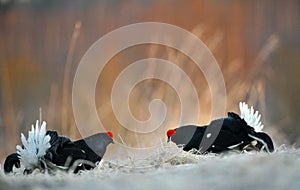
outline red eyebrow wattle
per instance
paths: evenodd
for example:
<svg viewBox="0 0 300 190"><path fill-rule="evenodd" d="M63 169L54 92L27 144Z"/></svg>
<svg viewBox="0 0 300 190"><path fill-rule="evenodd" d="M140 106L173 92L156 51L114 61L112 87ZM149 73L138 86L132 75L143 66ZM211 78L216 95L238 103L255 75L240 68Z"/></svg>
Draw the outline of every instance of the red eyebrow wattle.
<svg viewBox="0 0 300 190"><path fill-rule="evenodd" d="M169 137L173 136L176 131L175 129L171 129L167 131L167 136Z"/></svg>
<svg viewBox="0 0 300 190"><path fill-rule="evenodd" d="M109 131L108 130L107 135L112 138L113 138L113 133Z"/></svg>

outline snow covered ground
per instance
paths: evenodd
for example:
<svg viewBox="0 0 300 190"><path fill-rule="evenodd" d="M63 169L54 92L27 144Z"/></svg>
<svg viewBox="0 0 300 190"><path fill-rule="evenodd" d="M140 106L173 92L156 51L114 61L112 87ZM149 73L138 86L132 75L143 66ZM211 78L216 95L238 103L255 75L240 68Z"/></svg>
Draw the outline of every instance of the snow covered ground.
<svg viewBox="0 0 300 190"><path fill-rule="evenodd" d="M37 172L31 175L25 176L19 174L9 175L4 175L2 170L0 176L0 189L68 189L120 189L124 190L135 189L220 189L224 190L241 189L300 189L300 150L281 147L271 154L261 153L230 154L218 156L212 155L207 155L203 156L195 155L178 150L166 151L161 151L158 155L140 160L129 159L120 161L113 161L103 160L95 170L88 172L83 172L79 175L60 173L55 175L41 174Z"/></svg>

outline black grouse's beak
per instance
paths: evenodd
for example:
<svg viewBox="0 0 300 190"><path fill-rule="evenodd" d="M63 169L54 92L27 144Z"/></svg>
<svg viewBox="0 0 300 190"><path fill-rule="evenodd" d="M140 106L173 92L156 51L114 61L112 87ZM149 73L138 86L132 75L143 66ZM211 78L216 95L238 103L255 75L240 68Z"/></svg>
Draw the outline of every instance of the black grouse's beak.
<svg viewBox="0 0 300 190"><path fill-rule="evenodd" d="M167 142L169 143L171 139L171 137L168 137Z"/></svg>

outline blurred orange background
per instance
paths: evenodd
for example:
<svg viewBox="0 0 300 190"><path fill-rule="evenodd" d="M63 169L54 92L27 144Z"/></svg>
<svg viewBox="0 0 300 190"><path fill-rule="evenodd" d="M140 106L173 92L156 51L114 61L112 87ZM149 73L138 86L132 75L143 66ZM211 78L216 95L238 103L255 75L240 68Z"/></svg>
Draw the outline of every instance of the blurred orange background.
<svg viewBox="0 0 300 190"><path fill-rule="evenodd" d="M163 22L181 27L197 35L211 50L218 62L224 76L227 94L227 111L238 111L238 101L245 101L252 105L262 113L262 120L265 125L265 131L271 134L278 147L282 144L295 145L299 144L300 103L299 99L300 89L300 2L296 0L278 1L263 1L213 0L209 1L195 0L186 1L172 0L159 1L155 0L128 1L114 0L101 1L91 0L30 0L26 1L0 0L0 141L2 145L0 151L1 158L15 151L15 145L20 143L20 132L26 133L39 117L39 108L42 108L42 118L47 121L49 130L56 130L74 140L81 137L76 127L72 111L71 96L73 79L80 60L89 47L103 35L119 27L139 22ZM110 102L110 95L113 82L119 73L132 62L149 57L155 57L167 59L180 66L191 78L194 83L204 88L197 90L203 115L200 116L199 124L208 124L211 106L209 89L201 71L195 71L195 65L186 57L175 50L159 45L140 45L124 50L113 58L106 66L98 81L96 94L98 113L106 129L114 132L118 142L124 141L132 146L142 146L137 142L147 141L143 146L153 145L153 134L138 137L120 126L113 113ZM179 103L175 92L165 83L155 80L140 83L131 94L130 103L133 114L142 121L149 117L147 106L153 98L163 99L168 107L167 120L155 135L158 140L164 137L165 131L174 125L174 117L179 117Z"/></svg>

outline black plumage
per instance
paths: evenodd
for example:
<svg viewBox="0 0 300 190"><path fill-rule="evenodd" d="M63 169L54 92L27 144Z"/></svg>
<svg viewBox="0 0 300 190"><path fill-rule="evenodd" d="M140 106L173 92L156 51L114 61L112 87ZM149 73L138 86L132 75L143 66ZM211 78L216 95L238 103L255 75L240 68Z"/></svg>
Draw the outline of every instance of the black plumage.
<svg viewBox="0 0 300 190"><path fill-rule="evenodd" d="M95 164L100 161L104 155L106 151L106 147L111 143L113 143L112 136L112 132L106 133L98 133L82 139L76 141L72 141L68 138L64 136L60 136L56 131L47 131L46 135L50 135L50 143L51 147L47 151L42 160L41 165L41 169L46 167L50 168L57 167L67 170L72 167L74 169L74 173L76 173L80 170L90 169L94 168ZM4 169L5 173L9 173L13 171L13 167L20 168L20 161L18 153L13 153L6 158L4 165ZM45 166L45 164L49 164L49 166ZM87 162L91 163L93 164L87 164ZM80 161L77 164L76 161ZM75 166L72 164L76 164Z"/></svg>
<svg viewBox="0 0 300 190"><path fill-rule="evenodd" d="M225 151L234 150L242 151L243 150L263 150L267 152L273 152L274 148L272 140L266 133L260 132L255 132L254 128L250 126L242 119L236 114L232 112L228 112L228 117L214 120L207 126L200 126L192 125L182 126L178 128L169 130L167 134L169 142L170 140L178 145L183 145L183 150L188 151L192 149L198 150L202 153L207 152L220 153Z"/></svg>
<svg viewBox="0 0 300 190"><path fill-rule="evenodd" d="M17 153L13 153L8 156L7 157L4 163L4 172L7 173L11 172L13 169L13 167L20 168L20 161L18 157L18 154Z"/></svg>

